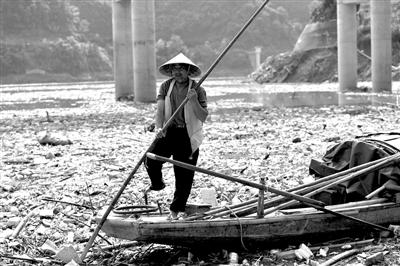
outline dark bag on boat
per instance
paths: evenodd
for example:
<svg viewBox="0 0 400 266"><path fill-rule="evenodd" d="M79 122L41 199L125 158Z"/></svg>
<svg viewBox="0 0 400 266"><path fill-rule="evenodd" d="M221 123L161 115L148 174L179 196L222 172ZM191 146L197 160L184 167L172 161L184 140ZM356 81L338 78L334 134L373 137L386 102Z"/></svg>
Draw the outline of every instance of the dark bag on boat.
<svg viewBox="0 0 400 266"><path fill-rule="evenodd" d="M400 133L392 133L390 134L379 134L365 137L360 137L355 140L343 142L334 146L328 150L321 160L312 160L309 167L310 174L314 175L317 179L340 172L356 166L386 157L400 152ZM400 165L394 165L343 183L316 195L313 198L320 200L328 204L338 204L366 199L364 197L384 184L389 180L395 181L395 183L400 184Z"/></svg>

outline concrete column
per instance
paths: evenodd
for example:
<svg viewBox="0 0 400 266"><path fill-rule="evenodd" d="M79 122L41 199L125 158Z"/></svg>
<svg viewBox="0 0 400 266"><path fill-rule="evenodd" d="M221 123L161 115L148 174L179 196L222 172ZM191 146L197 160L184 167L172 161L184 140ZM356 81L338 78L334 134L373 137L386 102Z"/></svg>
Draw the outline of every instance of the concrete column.
<svg viewBox="0 0 400 266"><path fill-rule="evenodd" d="M342 0L337 0L337 15L338 37L338 68L339 90L339 105L344 105L344 100L343 93L347 90L356 88L357 86L357 37L356 5L357 4L344 4Z"/></svg>
<svg viewBox="0 0 400 266"><path fill-rule="evenodd" d="M113 0L112 5L112 14L113 36L113 49L114 47L113 63L115 86L115 98L118 100L125 97L133 95L133 78L132 45L131 16L131 0Z"/></svg>
<svg viewBox="0 0 400 266"><path fill-rule="evenodd" d="M391 24L391 0L371 0L371 40L372 74L372 88L374 93L386 91L387 92L391 92L392 88L392 74L391 70L392 60L392 47Z"/></svg>
<svg viewBox="0 0 400 266"><path fill-rule="evenodd" d="M135 79L134 82L135 101L140 102L152 102L156 101L156 77L155 72L156 68L155 49L155 14L154 0L132 0L132 14L133 18L132 20L133 42L133 66Z"/></svg>
<svg viewBox="0 0 400 266"><path fill-rule="evenodd" d="M251 65L253 69L253 71L255 71L260 67L261 61L261 55L262 47L256 46L253 52L248 52L249 60L250 58Z"/></svg>

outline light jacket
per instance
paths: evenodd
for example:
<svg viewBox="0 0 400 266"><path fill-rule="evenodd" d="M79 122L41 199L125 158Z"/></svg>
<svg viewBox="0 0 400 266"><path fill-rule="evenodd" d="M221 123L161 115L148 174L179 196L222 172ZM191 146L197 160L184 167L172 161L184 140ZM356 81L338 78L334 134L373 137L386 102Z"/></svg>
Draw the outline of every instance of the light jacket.
<svg viewBox="0 0 400 266"><path fill-rule="evenodd" d="M202 142L204 138L203 131L203 122L195 116L194 108L193 104L189 101L184 105L184 117L188 135L190 139L192 154L198 149ZM168 121L172 114L172 112L170 96L174 87L175 81L176 80L172 80L165 98L165 102L164 123ZM194 80L190 79L189 80L188 92L191 87Z"/></svg>

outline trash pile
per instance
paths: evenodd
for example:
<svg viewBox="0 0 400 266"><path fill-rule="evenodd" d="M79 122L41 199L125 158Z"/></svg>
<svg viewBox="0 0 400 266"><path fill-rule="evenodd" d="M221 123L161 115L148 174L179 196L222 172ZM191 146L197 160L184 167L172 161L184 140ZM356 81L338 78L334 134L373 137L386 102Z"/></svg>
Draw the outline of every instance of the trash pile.
<svg viewBox="0 0 400 266"><path fill-rule="evenodd" d="M286 83L309 82L313 83L332 82L337 82L337 32L336 5L335 1L323 1L323 4L312 11L310 23L306 25L302 33L299 37L293 50L276 55L269 56L261 65L257 70L250 74L251 78L258 83ZM371 80L371 45L369 7L368 5L361 5L357 13L359 23L357 41L358 39L358 75L360 80ZM400 3L392 3L392 52L393 56L392 63L392 78L395 82L400 80L400 42L400 30L397 22L400 11Z"/></svg>

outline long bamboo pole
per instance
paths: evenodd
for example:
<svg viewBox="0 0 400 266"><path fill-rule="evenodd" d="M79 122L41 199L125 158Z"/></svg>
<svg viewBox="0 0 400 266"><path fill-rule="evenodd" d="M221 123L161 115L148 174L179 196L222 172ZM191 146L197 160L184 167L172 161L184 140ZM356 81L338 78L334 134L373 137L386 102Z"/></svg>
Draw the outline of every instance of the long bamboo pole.
<svg viewBox="0 0 400 266"><path fill-rule="evenodd" d="M229 206L225 206L221 207L199 214L192 216L187 217L183 220L189 220L206 219L212 217L219 217L234 213L238 216L245 216L254 213L257 207L258 206L254 204L257 202L257 198L255 198L247 201L236 204ZM363 169L387 159L388 158L382 158L377 160L365 163L340 172L324 177L312 182L292 188L288 189L287 191L302 195L318 188L326 185L346 175ZM263 200L266 208L272 207L275 204L280 204L288 200L281 196L274 196L271 198Z"/></svg>
<svg viewBox="0 0 400 266"><path fill-rule="evenodd" d="M153 150L158 140L158 137L156 137L151 144L148 149L144 152L136 165L122 185L120 189L114 197L106 211L104 213L101 219L88 242L85 247L81 255L82 262L85 258L95 239L106 220L108 216L118 201L123 192L131 180L134 176L141 165L144 161L147 153ZM265 0L260 6L252 15L243 26L217 58L207 71L197 83L194 89L199 88L204 81L228 51L247 28L262 10L269 2L271 0ZM177 109L171 116L170 118L165 124L162 129L162 133L168 128L177 114L177 113L181 111L185 104L190 100L187 96Z"/></svg>
<svg viewBox="0 0 400 266"><path fill-rule="evenodd" d="M393 232L393 229L392 229L385 227L363 220L338 212L319 206L305 202L304 204L326 213L330 214L358 222L373 228L376 229L386 231Z"/></svg>
<svg viewBox="0 0 400 266"><path fill-rule="evenodd" d="M290 198L301 202L306 205L314 208L323 212L358 222L376 229L393 232L393 230L379 225L340 213L331 210L324 207L324 203L308 198L288 192L279 190L256 183L241 179L204 169L185 163L150 153L148 153L147 156L152 159L171 163L176 166L178 166L186 169L203 173L211 175L217 177L236 182L256 188L270 191L270 192ZM397 155L399 156L391 158L391 160L381 162L374 166L367 168L369 170L374 167L374 168L383 167L395 162L400 158L400 154ZM351 174L350 177L353 178L359 176L357 175ZM349 177L344 177L343 180L346 178L349 179Z"/></svg>
<svg viewBox="0 0 400 266"><path fill-rule="evenodd" d="M340 172L321 178L313 182L298 186L287 190L288 192L292 192L301 195L308 193L323 186L325 186L342 178L346 175L353 173L357 175L359 174L361 175L364 173L359 171L388 159L389 158L385 157L380 159L362 164ZM257 198L255 198L250 200L233 205L220 207L203 213L188 217L184 219L189 221L193 220L202 219L215 218L220 217L234 213L240 217L249 215L255 212L257 208L256 201L257 203ZM272 198L267 199L266 198L264 202L265 208L271 208L277 204L281 204L290 200L281 196L272 196Z"/></svg>
<svg viewBox="0 0 400 266"><path fill-rule="evenodd" d="M304 196L309 197L310 197L329 188L333 186L350 180L356 177L370 173L396 163L399 163L400 157L400 153L399 153L392 155L384 158L386 159L381 161L380 162L370 166L361 170L345 176L336 180L336 181L330 183L324 186L314 190L311 192L304 195ZM275 207L268 210L265 210L265 215L266 215L275 211L289 207L295 203L296 202L292 200L288 202L287 202Z"/></svg>
<svg viewBox="0 0 400 266"><path fill-rule="evenodd" d="M309 183L293 188L297 190L303 188L312 186L326 181L334 179L338 177L346 175L363 169L387 159L387 157L385 157L383 158L365 163L348 169L343 171L337 172L339 173L332 174Z"/></svg>
<svg viewBox="0 0 400 266"><path fill-rule="evenodd" d="M322 202L299 195L285 191L284 191L246 180L219 173L188 164L161 156L151 153L147 153L147 157L151 158L151 159L170 163L177 166L194 171L203 173L217 177L227 180L240 183L251 187L270 192L304 203L307 202L311 204L320 206L324 206L326 205Z"/></svg>
<svg viewBox="0 0 400 266"><path fill-rule="evenodd" d="M367 168L382 162L390 159L398 155L390 155L392 156L382 158L377 160L362 164L357 166L325 177L317 180L313 182L306 184L287 190L288 192L292 192L297 194L304 195L310 192L315 192L315 190L320 188L325 187L333 183L350 174L354 174L354 177L359 177L366 174L363 170ZM249 204L247 208L242 208L241 210L237 210L235 213L238 217L249 215L255 212L256 209L255 201ZM273 208L266 210L267 214L281 208L275 209ZM272 205L268 204L267 203L266 208ZM283 204L283 202L276 202L279 204ZM286 202L289 201L285 199L282 201Z"/></svg>

